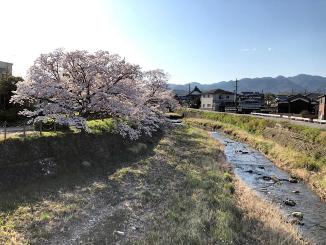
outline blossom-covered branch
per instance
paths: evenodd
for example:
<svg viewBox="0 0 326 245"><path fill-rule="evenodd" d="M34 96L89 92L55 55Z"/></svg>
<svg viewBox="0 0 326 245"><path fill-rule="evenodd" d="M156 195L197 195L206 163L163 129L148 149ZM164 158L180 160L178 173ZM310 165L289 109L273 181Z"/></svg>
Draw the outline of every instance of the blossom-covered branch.
<svg viewBox="0 0 326 245"><path fill-rule="evenodd" d="M174 107L176 102L167 87L168 75L161 70L155 70L143 72L138 65L130 64L118 55L103 51L92 53L85 51L77 51L65 52L62 48L53 52L41 55L29 70L27 79L18 83L12 102L22 104L27 103L33 105L33 110L24 110L22 114L35 118L52 118L59 123L78 124L85 128L87 119L112 117L116 122L117 130L122 134L132 138L136 138L143 133L150 134L164 121L164 111L168 108Z"/></svg>

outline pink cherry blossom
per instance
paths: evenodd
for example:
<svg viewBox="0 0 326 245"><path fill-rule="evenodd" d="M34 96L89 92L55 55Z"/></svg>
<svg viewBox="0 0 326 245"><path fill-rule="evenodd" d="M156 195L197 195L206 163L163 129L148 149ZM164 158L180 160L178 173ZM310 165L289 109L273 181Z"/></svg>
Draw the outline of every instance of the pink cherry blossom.
<svg viewBox="0 0 326 245"><path fill-rule="evenodd" d="M17 83L17 89L12 99L13 103L27 104L32 105L33 109L25 109L20 113L36 120L45 120L50 117L60 124L79 125L87 131L86 120L93 118L113 118L117 126L117 130L121 135L136 139L142 134L149 134L158 129L161 124L165 122L164 112L169 108L174 108L177 104L167 86L168 75L161 70L144 71L137 65L129 63L118 55L103 51L92 53L85 51L74 51L66 52L60 48L53 52L39 56L29 70L27 80Z"/></svg>

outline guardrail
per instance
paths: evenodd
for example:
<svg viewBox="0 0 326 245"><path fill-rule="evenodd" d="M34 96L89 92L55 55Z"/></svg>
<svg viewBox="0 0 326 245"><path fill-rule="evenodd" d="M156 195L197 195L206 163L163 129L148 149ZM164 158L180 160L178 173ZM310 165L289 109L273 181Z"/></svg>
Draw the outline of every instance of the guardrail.
<svg viewBox="0 0 326 245"><path fill-rule="evenodd" d="M278 118L283 118L291 120L300 121L309 122L311 123L326 124L326 120L315 119L299 117L284 115L274 114L256 113L251 113L251 115L267 117Z"/></svg>

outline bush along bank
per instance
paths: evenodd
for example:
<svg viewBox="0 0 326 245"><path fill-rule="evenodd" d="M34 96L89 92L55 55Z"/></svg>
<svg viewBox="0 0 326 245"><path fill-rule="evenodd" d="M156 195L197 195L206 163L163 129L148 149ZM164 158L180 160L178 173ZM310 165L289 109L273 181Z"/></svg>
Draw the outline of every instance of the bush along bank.
<svg viewBox="0 0 326 245"><path fill-rule="evenodd" d="M182 110L186 123L212 130L220 130L238 140L246 142L266 155L280 167L288 171L292 174L307 182L322 199L326 200L326 131L324 130L295 125L285 122L280 122L243 115L239 115L211 112L196 110Z"/></svg>

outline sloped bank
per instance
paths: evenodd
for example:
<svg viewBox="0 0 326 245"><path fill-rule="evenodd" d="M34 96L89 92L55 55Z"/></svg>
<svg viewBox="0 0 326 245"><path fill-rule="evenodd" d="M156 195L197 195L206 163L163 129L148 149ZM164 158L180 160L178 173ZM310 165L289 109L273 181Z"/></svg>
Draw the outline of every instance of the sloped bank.
<svg viewBox="0 0 326 245"><path fill-rule="evenodd" d="M31 182L41 178L55 177L61 174L76 172L80 170L102 168L100 167L110 168L114 168L116 163L120 161L127 161L136 157L142 152L152 150L148 147L153 147L159 140L162 136L164 132L159 131L152 137L143 137L136 141L132 141L119 135L110 133L91 134L75 133L68 133L57 136L37 137L31 137L24 139L11 139L0 142L0 190Z"/></svg>
<svg viewBox="0 0 326 245"><path fill-rule="evenodd" d="M286 122L277 122L269 120L242 115L235 115L223 113L219 113L196 110L182 110L185 117L184 122L193 125L205 128L211 130L220 130L234 138L249 144L263 153L279 166L292 174L308 183L311 188L324 200L326 199L326 131L318 129L314 129L296 125L292 125Z"/></svg>
<svg viewBox="0 0 326 245"><path fill-rule="evenodd" d="M234 185L234 177L228 172L229 166L226 164L221 145L201 129L181 126L167 133L154 145L147 148L152 150L143 154L132 155L127 165L124 159L116 160L115 169L108 171L103 168L101 174L91 173L92 167L83 173L71 172L53 179L44 179L1 193L0 208L0 244L150 244L281 244L305 244L297 236L291 225L284 222L277 213L277 209L271 209L268 204L260 202L261 211L257 212L256 205L259 199L247 192L245 197L243 190ZM237 198L249 200L247 202L237 202Z"/></svg>

